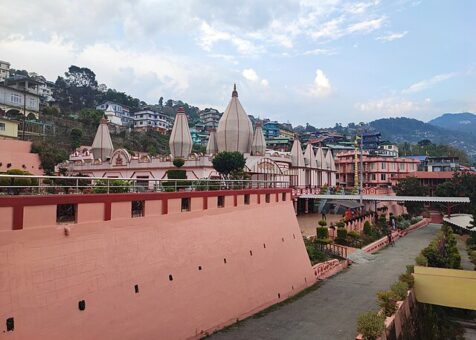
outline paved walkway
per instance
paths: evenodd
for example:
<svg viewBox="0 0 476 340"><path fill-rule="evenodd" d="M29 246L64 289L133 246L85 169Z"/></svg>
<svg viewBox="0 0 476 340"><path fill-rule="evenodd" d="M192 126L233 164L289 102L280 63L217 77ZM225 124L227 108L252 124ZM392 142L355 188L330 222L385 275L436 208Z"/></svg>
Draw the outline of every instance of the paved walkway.
<svg viewBox="0 0 476 340"><path fill-rule="evenodd" d="M461 265L463 270L467 270L471 271L474 270L474 266L472 262L470 260L466 247L465 239L458 235L456 235L457 239L457 247L461 257Z"/></svg>
<svg viewBox="0 0 476 340"><path fill-rule="evenodd" d="M397 241L394 247L389 247L376 254L375 260L365 263L352 265L349 269L323 282L320 287L291 303L285 304L261 317L252 317L235 326L211 336L211 339L297 339L301 340L310 339L355 339L356 331L356 322L358 315L365 311L377 309L375 295L377 291L389 289L390 285L398 279L399 274L405 272L407 264L413 264L415 258L421 249L428 245L434 234L439 229L439 225L431 224L424 228L416 231Z"/></svg>

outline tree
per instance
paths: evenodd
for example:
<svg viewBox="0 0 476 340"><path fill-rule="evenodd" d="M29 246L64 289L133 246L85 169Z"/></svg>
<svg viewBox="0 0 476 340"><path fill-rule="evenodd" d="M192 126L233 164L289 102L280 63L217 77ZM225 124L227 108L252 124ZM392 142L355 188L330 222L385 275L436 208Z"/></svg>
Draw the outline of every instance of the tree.
<svg viewBox="0 0 476 340"><path fill-rule="evenodd" d="M230 175L234 172L242 171L245 166L246 161L243 155L239 152L232 152L224 151L219 153L218 153L212 161L214 169L219 173L225 178L228 179Z"/></svg>
<svg viewBox="0 0 476 340"><path fill-rule="evenodd" d="M71 148L74 150L80 146L81 144L82 132L80 129L74 128L73 128L70 133L70 138Z"/></svg>
<svg viewBox="0 0 476 340"><path fill-rule="evenodd" d="M180 158L175 158L173 161L173 165L178 168L182 167L185 163L184 159Z"/></svg>
<svg viewBox="0 0 476 340"><path fill-rule="evenodd" d="M424 196L426 191L424 187L420 183L418 179L414 177L408 177L399 181L394 188L394 190L398 196ZM419 202L405 202L405 206L407 209L408 213L412 215L416 215L420 213L423 207L423 203Z"/></svg>
<svg viewBox="0 0 476 340"><path fill-rule="evenodd" d="M161 96L159 100L159 102L158 102L160 107L163 107L163 99L165 99Z"/></svg>
<svg viewBox="0 0 476 340"><path fill-rule="evenodd" d="M424 140L420 140L418 143L419 146L427 146L432 144L432 142L428 139L422 139Z"/></svg>
<svg viewBox="0 0 476 340"><path fill-rule="evenodd" d="M58 77L55 84L54 96L63 110L68 110L77 111L83 108L91 108L95 106L98 93L98 84L96 80L96 76L94 72L88 68L71 65L65 75L65 77Z"/></svg>
<svg viewBox="0 0 476 340"><path fill-rule="evenodd" d="M476 175L468 173L455 173L452 179L441 184L437 186L435 193L437 196L448 197L470 197L470 205L462 205L457 207L460 212L467 213L471 213L476 207Z"/></svg>
<svg viewBox="0 0 476 340"><path fill-rule="evenodd" d="M100 121L104 116L104 115L103 111L94 109L82 109L78 114L78 120L84 124L89 126L92 127L97 127L97 124L98 126Z"/></svg>

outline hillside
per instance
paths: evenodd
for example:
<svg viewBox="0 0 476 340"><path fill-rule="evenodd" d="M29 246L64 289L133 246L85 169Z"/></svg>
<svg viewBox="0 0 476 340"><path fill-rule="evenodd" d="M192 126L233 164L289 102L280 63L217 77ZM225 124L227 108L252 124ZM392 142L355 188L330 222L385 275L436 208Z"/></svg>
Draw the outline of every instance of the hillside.
<svg viewBox="0 0 476 340"><path fill-rule="evenodd" d="M375 120L369 123L372 128L380 132L384 138L396 143L418 143L419 140L428 139L437 144L443 144L450 145L456 148L463 150L473 157L476 155L476 134L471 134L466 132L450 130L414 119L401 117L402 118L388 118Z"/></svg>
<svg viewBox="0 0 476 340"><path fill-rule="evenodd" d="M476 115L468 112L462 113L446 113L428 122L430 125L441 127L445 129L461 132L474 133L476 130Z"/></svg>

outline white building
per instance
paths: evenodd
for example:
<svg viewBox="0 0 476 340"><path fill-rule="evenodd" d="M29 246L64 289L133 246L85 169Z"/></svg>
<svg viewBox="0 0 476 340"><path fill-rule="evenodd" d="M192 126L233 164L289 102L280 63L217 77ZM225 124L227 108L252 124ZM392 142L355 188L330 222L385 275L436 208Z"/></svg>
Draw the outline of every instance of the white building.
<svg viewBox="0 0 476 340"><path fill-rule="evenodd" d="M134 115L130 111L129 107L111 101L107 101L95 107L97 110L101 110L105 112L109 108L114 114L117 118L111 120L109 122L117 125L128 126L132 127L134 124ZM109 116L108 120L113 117Z"/></svg>
<svg viewBox="0 0 476 340"><path fill-rule="evenodd" d="M31 78L23 76L16 76L5 79L3 83L0 83L0 109L5 112L6 115L12 117L18 117L18 115L24 115L31 119L39 119L39 109L40 97L38 93L38 82Z"/></svg>
<svg viewBox="0 0 476 340"><path fill-rule="evenodd" d="M154 111L149 108L145 108L141 110L134 113L134 129L140 131L151 130L155 130L160 132L165 133L171 129L172 125L169 120L167 115Z"/></svg>
<svg viewBox="0 0 476 340"><path fill-rule="evenodd" d="M205 130L215 129L218 127L218 123L222 115L218 110L210 108L207 108L200 112L199 113L200 119L204 126Z"/></svg>
<svg viewBox="0 0 476 340"><path fill-rule="evenodd" d="M9 77L10 63L5 61L0 60L0 81L5 81L3 80Z"/></svg>

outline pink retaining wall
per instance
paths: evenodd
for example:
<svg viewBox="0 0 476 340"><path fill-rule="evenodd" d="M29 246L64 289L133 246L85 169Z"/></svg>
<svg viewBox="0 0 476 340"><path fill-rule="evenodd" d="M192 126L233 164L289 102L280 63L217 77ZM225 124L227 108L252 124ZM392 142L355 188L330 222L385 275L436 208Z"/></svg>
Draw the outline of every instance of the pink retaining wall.
<svg viewBox="0 0 476 340"><path fill-rule="evenodd" d="M57 212L50 205L36 206L25 206L23 230L0 231L0 338L21 339L175 339L196 338L234 322L293 295L315 282L315 277L304 245L291 201L265 203L263 194L260 204L237 206L226 204L225 208L211 209L211 202L206 210L161 214L157 200L152 213L150 203L146 200L145 217L130 218L130 205L112 202L110 221L71 223L68 237L63 226L56 224L36 210L40 208L49 214ZM90 209L90 216L98 217L101 210L96 205L82 207L78 209ZM33 215L49 225L31 228ZM6 332L6 318L14 318L14 331ZM177 210L173 199L168 199L169 209ZM78 310L80 300L85 300L85 310ZM208 201L215 201L215 197L208 197Z"/></svg>
<svg viewBox="0 0 476 340"><path fill-rule="evenodd" d="M0 172L5 172L11 169L18 169L30 172L34 175L42 175L43 171L41 168L41 162L38 154L30 153L32 143L28 141L0 139Z"/></svg>

